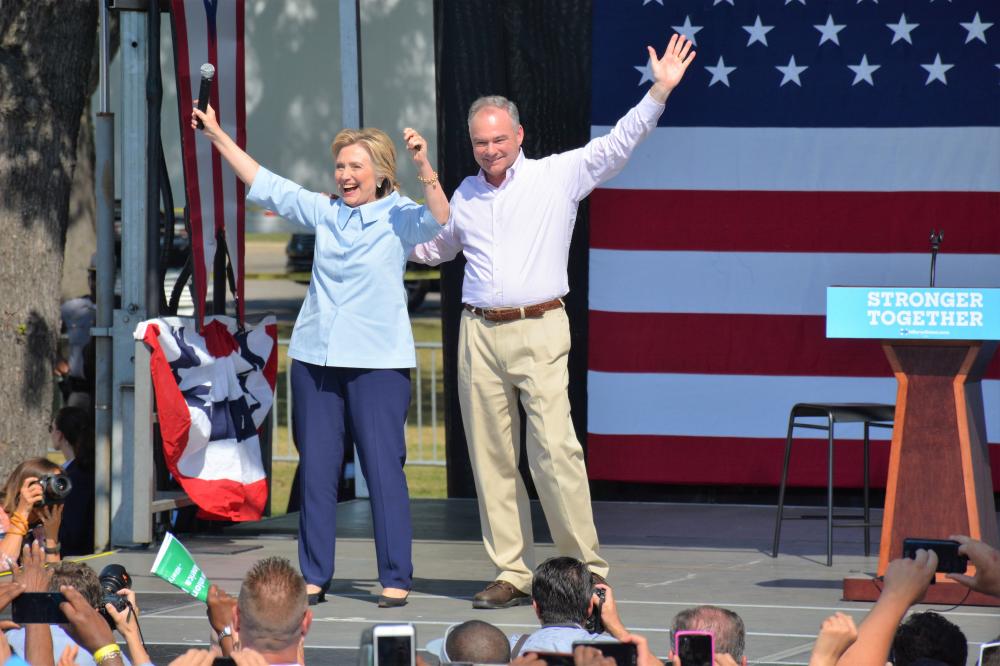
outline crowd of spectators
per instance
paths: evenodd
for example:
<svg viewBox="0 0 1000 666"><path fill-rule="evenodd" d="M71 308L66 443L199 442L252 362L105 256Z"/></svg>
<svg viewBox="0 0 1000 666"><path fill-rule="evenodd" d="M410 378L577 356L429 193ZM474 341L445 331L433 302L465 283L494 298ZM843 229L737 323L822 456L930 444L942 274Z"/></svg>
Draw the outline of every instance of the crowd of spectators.
<svg viewBox="0 0 1000 666"><path fill-rule="evenodd" d="M427 651L444 663L509 663L523 666L572 663L589 666L613 666L616 662L601 649L601 642L634 644L637 666L663 666L642 636L628 631L618 611L612 587L594 582L584 564L570 557L557 557L544 561L535 571L531 602L540 627L526 634L508 636L499 628L477 618L449 627L444 637L428 644ZM0 643L0 663L11 665L58 666L145 666L151 662L142 640L137 601L131 588L117 591L128 603L109 604L95 572L84 562L54 561L46 555L42 539L23 546L10 583L0 585L0 610L24 593L61 592L66 600L59 605L66 618L65 624L4 624L5 634ZM914 558L891 561L883 579L881 596L858 627L847 614L835 613L821 624L809 662L810 666L965 666L968 642L958 627L934 612L906 614L923 597L934 578L938 560L935 552L919 550ZM208 593L207 617L212 639L211 649L193 649L171 662L175 666L207 666L221 658L239 666L304 664L306 640L313 620L304 579L286 558L272 557L258 561L245 577L235 598L213 584ZM670 632L710 632L714 639L714 666L746 666L746 632L743 620L733 610L708 605L681 610L673 619ZM1000 551L964 536L956 536L961 551L975 567L975 575L949 574L952 579L982 594L1000 596ZM667 664L681 666L681 659L671 650ZM124 650L113 635L112 625L122 635Z"/></svg>
<svg viewBox="0 0 1000 666"><path fill-rule="evenodd" d="M87 563L62 560L60 539L66 540L64 515L78 516L80 506L93 492L88 486L84 498L70 493L53 499L40 481L49 476L92 471L86 435L73 408L64 408L52 424L53 439L69 463L63 468L43 458L25 460L8 477L0 498L0 568L13 572L6 584L0 583L0 612L23 593L61 593L65 599L60 605L66 621L52 624L0 622L0 664L43 666L143 666L152 663L143 642L135 593L127 586L109 591ZM568 663L609 666L615 664L608 642L634 645L636 666L663 666L643 637L628 630L619 613L613 589L579 560L564 556L549 558L535 569L530 600L539 626L529 633L506 635L501 629L478 618L450 626L442 639L430 642L426 651L443 663L509 663L525 666ZM926 593L935 576L938 560L934 551L918 550L914 558L893 560L878 583L882 586L880 597L858 627L849 615L837 612L822 623L811 654L809 666L966 666L968 642L960 629L936 612L906 614ZM212 648L192 650L172 662L175 666L203 666L222 658L239 666L304 664L306 639L313 620L304 578L287 559L272 557L258 561L246 575L236 598L211 585L206 601ZM679 611L670 625L671 638L693 631L711 634L714 647L714 666L747 666L745 625L741 617L730 609L706 605ZM955 536L960 551L974 566L974 575L950 573L948 577L974 591L1000 597L1000 551L966 536ZM675 666L687 666L671 649L667 661ZM112 627L122 636L125 651L116 642Z"/></svg>

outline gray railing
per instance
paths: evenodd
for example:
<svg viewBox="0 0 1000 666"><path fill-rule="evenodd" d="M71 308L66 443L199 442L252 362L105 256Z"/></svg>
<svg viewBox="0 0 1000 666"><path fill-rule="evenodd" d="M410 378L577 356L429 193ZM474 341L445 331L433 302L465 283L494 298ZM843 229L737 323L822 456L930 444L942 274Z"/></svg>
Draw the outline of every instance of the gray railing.
<svg viewBox="0 0 1000 666"><path fill-rule="evenodd" d="M411 400L406 429L408 455L406 464L417 466L445 466L443 431L439 409L439 391L443 388L439 377L442 355L442 344L438 342L416 342L417 365L411 374L412 381ZM291 425L292 393L287 371L279 372L275 403L273 407L272 430L272 460L278 462L298 462L298 454L294 446ZM279 340L279 354L286 354L289 340L284 338Z"/></svg>

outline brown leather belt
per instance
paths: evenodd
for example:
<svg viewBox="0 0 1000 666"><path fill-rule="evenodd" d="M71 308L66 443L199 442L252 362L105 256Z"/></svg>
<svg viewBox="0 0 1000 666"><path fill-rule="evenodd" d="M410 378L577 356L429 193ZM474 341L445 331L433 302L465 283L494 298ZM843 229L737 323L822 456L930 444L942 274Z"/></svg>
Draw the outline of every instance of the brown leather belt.
<svg viewBox="0 0 1000 666"><path fill-rule="evenodd" d="M514 321L526 318L538 318L543 316L545 312L564 307L563 301L559 299L554 299L549 301L522 307L494 308L482 308L463 303L464 308L470 312L488 321L495 322L505 322Z"/></svg>

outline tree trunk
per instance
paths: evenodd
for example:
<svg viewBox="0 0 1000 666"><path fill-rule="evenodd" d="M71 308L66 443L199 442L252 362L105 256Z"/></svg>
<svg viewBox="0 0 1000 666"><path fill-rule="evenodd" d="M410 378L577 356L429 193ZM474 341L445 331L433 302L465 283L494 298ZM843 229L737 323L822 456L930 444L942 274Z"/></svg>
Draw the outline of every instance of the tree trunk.
<svg viewBox="0 0 1000 666"><path fill-rule="evenodd" d="M76 144L94 50L98 3L93 0L4 0L0 5L0 240L0 382L0 480L25 456L44 454L53 396L53 362L59 330L60 282L72 175L76 157Z"/></svg>

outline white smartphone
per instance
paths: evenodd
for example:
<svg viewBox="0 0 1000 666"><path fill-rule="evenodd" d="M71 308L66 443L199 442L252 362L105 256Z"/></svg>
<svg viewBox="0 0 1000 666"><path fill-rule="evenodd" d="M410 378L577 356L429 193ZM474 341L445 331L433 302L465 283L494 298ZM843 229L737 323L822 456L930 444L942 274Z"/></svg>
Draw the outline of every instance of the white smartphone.
<svg viewBox="0 0 1000 666"><path fill-rule="evenodd" d="M1000 666L1000 642L993 642L982 644L980 651L980 658L978 663L982 666Z"/></svg>
<svg viewBox="0 0 1000 666"><path fill-rule="evenodd" d="M416 641L415 630L412 624L380 624L373 627L373 666L413 666L415 662L415 645Z"/></svg>

